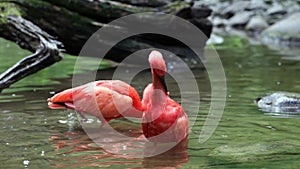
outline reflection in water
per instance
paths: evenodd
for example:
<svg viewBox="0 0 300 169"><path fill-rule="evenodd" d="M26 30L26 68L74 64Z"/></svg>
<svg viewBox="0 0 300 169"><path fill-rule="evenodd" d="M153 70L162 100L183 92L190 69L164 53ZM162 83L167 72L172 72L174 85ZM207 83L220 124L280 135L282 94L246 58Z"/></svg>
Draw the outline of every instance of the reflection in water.
<svg viewBox="0 0 300 169"><path fill-rule="evenodd" d="M61 156L58 160L52 161L52 165L59 167L64 167L87 166L96 166L101 167L108 166L118 164L118 165L123 164L123 165L132 164L140 164L141 162L136 159L128 157L125 155L113 154L109 152L97 145L81 130L76 130L76 131L64 133L64 136L53 135L51 138L52 139L51 144L55 144L57 154Z"/></svg>
<svg viewBox="0 0 300 169"><path fill-rule="evenodd" d="M184 164L188 162L188 156L189 158L187 151L187 145L188 141L186 140L185 140L179 144L166 152L156 156L143 158L142 165L143 168L179 168Z"/></svg>
<svg viewBox="0 0 300 169"><path fill-rule="evenodd" d="M120 140L116 137L105 135L106 131L111 131L104 126L99 136L99 131L94 130L95 134L96 135L100 137L96 140L92 139L81 129L76 129L76 130L50 136L50 143L55 147L57 155L62 157L51 162L55 167L69 167L88 166L107 167L117 165L133 166L128 168L149 168L158 168L171 167L178 168L188 161L187 145L188 141L187 139L180 143L176 146L166 152L156 156L143 158L143 153L148 150L146 138L142 134L141 128L136 125L119 121L120 122L111 124L114 129L121 133L135 138L135 140L128 142ZM122 153L125 150L130 154ZM149 148L153 150L153 146Z"/></svg>

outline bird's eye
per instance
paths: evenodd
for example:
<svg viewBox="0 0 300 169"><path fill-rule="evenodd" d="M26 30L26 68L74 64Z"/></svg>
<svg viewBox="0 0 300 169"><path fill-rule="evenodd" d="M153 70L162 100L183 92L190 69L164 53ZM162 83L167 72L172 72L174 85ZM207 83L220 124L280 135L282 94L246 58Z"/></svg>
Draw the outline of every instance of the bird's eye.
<svg viewBox="0 0 300 169"><path fill-rule="evenodd" d="M266 105L272 105L272 102L266 102Z"/></svg>

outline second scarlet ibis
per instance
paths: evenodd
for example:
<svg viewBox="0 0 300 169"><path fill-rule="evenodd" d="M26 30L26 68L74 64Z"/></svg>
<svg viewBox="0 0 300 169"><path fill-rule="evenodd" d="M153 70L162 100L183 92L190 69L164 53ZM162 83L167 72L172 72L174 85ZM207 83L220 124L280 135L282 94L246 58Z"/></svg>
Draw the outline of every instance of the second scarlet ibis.
<svg viewBox="0 0 300 169"><path fill-rule="evenodd" d="M64 108L73 109L80 113L82 112L96 117L104 123L108 122L109 120L119 118L124 116L127 117L132 117L141 118L143 111L143 107L139 96L137 92L133 87L126 83L122 81L116 80L101 80L99 81L92 82L84 85L69 89L61 92L48 99L48 106L53 109Z"/></svg>
<svg viewBox="0 0 300 169"><path fill-rule="evenodd" d="M146 138L151 141L156 142L176 142L178 143L186 139L188 135L188 119L186 114L180 104L179 104L168 96L167 88L165 82L164 77L167 71L165 62L161 53L157 51L152 51L149 56L149 61L152 74L152 84L149 84L145 89L143 95L143 99L142 103L145 108L145 111L142 118L142 126L143 132Z"/></svg>

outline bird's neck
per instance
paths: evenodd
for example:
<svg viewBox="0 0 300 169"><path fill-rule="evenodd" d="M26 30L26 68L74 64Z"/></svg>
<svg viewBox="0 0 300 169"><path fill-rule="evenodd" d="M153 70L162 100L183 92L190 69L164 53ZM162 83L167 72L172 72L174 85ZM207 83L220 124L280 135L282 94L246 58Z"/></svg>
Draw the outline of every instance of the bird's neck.
<svg viewBox="0 0 300 169"><path fill-rule="evenodd" d="M152 81L153 89L155 89L163 91L164 94L167 95L167 93L166 89L162 83L161 79L160 79L161 77L155 73L154 72L152 69Z"/></svg>
<svg viewBox="0 0 300 169"><path fill-rule="evenodd" d="M164 86L161 81L159 76L154 73L152 73L152 85L153 89L152 94L151 98L152 96L151 102L152 100L152 105L156 105L154 106L159 107L164 106L167 98L168 97L167 92Z"/></svg>

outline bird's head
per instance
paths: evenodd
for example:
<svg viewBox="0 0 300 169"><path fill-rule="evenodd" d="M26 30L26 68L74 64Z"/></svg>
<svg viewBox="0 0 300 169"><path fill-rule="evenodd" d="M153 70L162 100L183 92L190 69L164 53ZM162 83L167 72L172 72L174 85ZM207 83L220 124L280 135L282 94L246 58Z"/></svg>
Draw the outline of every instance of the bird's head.
<svg viewBox="0 0 300 169"><path fill-rule="evenodd" d="M150 67L153 72L154 73L160 77L163 77L165 75L167 70L165 62L162 55L159 51L152 51L149 56L149 60L148 58L150 65Z"/></svg>
<svg viewBox="0 0 300 169"><path fill-rule="evenodd" d="M167 68L164 59L162 55L159 51L152 51L149 56L149 60L150 66L152 73L153 82L156 87L157 83L163 90L166 95L167 93L167 88L164 77L167 71ZM156 76L157 78L157 80L153 80L155 79Z"/></svg>

